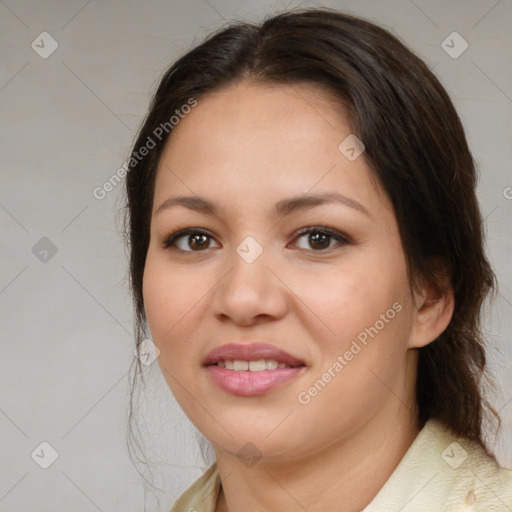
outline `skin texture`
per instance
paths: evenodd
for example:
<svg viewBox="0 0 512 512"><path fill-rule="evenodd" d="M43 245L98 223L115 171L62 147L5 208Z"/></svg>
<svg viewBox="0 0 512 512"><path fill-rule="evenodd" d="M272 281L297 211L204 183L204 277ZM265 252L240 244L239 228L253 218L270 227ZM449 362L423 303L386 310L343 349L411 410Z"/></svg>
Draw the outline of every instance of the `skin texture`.
<svg viewBox="0 0 512 512"><path fill-rule="evenodd" d="M453 311L453 293L439 295L426 282L421 290L411 292L405 258L392 206L362 156L350 162L337 148L352 131L341 105L317 85L271 86L242 81L199 98L197 106L174 128L161 159L156 179L150 242L146 263L143 289L146 314L153 340L161 352L158 361L168 385L188 417L214 446L223 486L217 510L313 511L332 510L334 504L343 504L343 511L361 510L373 499L418 434L414 397L418 348L429 343L447 328ZM265 395L251 398L230 395L215 386L202 362L212 349L229 342L248 342L259 339L277 346L305 362L306 369L295 379ZM312 386L364 330L374 325L396 302L403 308L356 354L307 405L299 402L297 396ZM274 204L287 197L334 191L360 202L370 215L336 202L310 208L280 218L273 214ZM196 195L217 203L219 215L206 215L178 205L155 213L164 200L181 195ZM161 246L171 233L185 227L204 228L213 237L190 247L190 237L184 236L173 249ZM344 245L331 238L316 244L296 231L307 226L327 226L348 238ZM250 265L236 253L237 246L250 235L263 247L263 253ZM250 468L235 455L250 441L262 457Z"/></svg>

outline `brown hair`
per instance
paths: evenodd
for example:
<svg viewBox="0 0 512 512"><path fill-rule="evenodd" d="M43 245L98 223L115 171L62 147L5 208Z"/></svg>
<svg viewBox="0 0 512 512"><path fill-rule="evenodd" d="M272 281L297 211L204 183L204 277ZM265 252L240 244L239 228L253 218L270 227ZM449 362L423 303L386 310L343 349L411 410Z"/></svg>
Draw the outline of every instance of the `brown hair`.
<svg viewBox="0 0 512 512"><path fill-rule="evenodd" d="M500 419L484 398L481 377L493 384L485 371L486 361L481 325L482 307L489 291L497 288L496 278L484 253L483 223L476 196L476 171L461 122L447 93L425 63L387 31L365 20L328 9L303 9L285 12L257 24L237 22L222 29L175 62L163 76L133 149L141 148L169 118L192 98L199 101L202 94L245 79L261 83L290 84L306 82L329 88L348 110L355 134L367 146L363 156L386 191L393 205L407 262L411 286L423 277L441 288L443 275L448 276L454 289L455 304L453 316L447 329L435 340L419 350L416 396L419 423L423 426L429 418L438 418L458 434L475 441L485 448L482 426L483 419ZM135 321L137 345L147 336L141 283L150 236L150 225L156 169L168 136L167 132L146 157L132 164L126 179L127 205L125 233L130 252L130 280L136 315ZM142 369L140 361L135 360L134 384Z"/></svg>

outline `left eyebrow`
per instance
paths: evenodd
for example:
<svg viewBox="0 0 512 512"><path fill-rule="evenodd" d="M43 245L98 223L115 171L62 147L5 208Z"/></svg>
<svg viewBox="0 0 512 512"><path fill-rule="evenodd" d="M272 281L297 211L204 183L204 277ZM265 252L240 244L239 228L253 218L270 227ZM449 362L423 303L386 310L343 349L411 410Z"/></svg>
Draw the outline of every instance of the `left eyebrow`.
<svg viewBox="0 0 512 512"><path fill-rule="evenodd" d="M339 203L352 208L372 218L372 216L366 207L357 201L341 194L332 192L326 192L328 193L314 194L309 194L285 199L278 202L275 206L276 215L283 217L289 215L293 212L331 203Z"/></svg>
<svg viewBox="0 0 512 512"><path fill-rule="evenodd" d="M357 201L341 194L332 192L317 194L310 194L288 198L281 200L275 204L274 209L275 215L279 217L285 217L295 212L331 203L339 203L354 209L372 218L372 216L366 207ZM179 205L194 211L208 215L214 216L218 216L218 207L210 201L198 196L178 196L166 200L155 210L155 215L166 209Z"/></svg>

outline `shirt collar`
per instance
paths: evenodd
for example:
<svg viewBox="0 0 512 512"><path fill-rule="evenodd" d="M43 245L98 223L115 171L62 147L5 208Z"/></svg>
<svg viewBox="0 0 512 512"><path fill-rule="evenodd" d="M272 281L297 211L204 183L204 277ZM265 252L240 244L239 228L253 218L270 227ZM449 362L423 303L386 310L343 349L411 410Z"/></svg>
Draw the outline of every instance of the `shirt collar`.
<svg viewBox="0 0 512 512"><path fill-rule="evenodd" d="M362 512L419 512L461 510L512 510L512 471L501 469L480 445L465 438L456 437L440 420L430 419L425 424L392 474L372 501ZM170 512L214 512L220 491L221 479L215 462L207 470L176 502Z"/></svg>

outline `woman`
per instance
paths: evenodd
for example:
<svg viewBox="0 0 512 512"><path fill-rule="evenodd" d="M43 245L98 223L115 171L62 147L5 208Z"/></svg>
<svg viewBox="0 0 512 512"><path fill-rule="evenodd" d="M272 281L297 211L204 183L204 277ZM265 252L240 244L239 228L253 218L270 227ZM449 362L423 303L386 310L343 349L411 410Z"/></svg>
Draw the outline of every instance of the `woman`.
<svg viewBox="0 0 512 512"><path fill-rule="evenodd" d="M176 62L163 77L137 141L127 177L127 234L129 243L131 282L137 315L137 344L150 335L159 352L159 366L179 405L215 449L216 463L178 499L171 511L308 510L379 511L512 510L512 472L499 467L484 443L483 420L499 418L482 396L486 359L480 325L481 306L496 279L484 254L482 221L475 193L475 169L462 126L448 95L426 65L388 32L364 20L322 8L283 13L258 25L238 23L218 32Z"/></svg>

